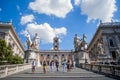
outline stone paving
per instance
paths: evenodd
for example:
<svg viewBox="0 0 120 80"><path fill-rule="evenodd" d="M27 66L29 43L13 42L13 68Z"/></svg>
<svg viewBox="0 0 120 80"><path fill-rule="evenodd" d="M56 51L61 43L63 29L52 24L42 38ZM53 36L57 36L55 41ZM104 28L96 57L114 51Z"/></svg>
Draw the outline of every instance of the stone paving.
<svg viewBox="0 0 120 80"><path fill-rule="evenodd" d="M58 73L55 68L52 72L49 70L49 66L47 69L47 73L45 75L42 71L42 67L38 67L40 68L37 68L35 72L33 74L30 69L28 70L26 70L22 72L15 74L9 76L5 78L1 78L0 80L116 80L111 78L110 78L103 75L98 74L91 72L78 68L73 69L69 72L62 72L62 67L60 67Z"/></svg>

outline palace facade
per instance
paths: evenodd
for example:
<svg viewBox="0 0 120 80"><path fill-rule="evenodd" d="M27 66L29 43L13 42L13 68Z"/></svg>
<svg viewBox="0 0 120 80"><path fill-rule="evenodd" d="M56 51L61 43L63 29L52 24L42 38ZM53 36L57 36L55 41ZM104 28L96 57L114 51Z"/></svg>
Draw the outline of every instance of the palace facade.
<svg viewBox="0 0 120 80"><path fill-rule="evenodd" d="M1 22L0 23L0 39L4 39L6 41L7 45L8 45L12 48L13 54L13 55L17 55L23 58L24 58L24 49L23 45L22 45L20 40L19 39L15 30L13 27L12 22L3 22L5 23Z"/></svg>
<svg viewBox="0 0 120 80"><path fill-rule="evenodd" d="M90 62L91 63L97 63L101 62L105 63L103 62L107 63L112 62L116 62L120 57L120 22L111 22L109 23L100 23L100 24L97 30L90 43L88 46L87 50L89 54Z"/></svg>

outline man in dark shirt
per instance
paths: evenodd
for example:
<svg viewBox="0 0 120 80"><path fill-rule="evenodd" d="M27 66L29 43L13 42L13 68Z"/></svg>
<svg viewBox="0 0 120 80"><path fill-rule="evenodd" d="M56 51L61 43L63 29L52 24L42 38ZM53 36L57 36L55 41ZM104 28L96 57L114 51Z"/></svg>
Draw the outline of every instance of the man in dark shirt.
<svg viewBox="0 0 120 80"><path fill-rule="evenodd" d="M60 70L58 70L59 64L58 60L57 59L55 63L56 67L57 72L58 71Z"/></svg>

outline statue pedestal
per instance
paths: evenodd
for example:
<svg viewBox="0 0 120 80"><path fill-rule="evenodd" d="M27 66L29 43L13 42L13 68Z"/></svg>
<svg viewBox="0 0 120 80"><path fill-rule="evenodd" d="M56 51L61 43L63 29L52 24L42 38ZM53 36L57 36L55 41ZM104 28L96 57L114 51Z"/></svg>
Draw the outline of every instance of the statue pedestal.
<svg viewBox="0 0 120 80"><path fill-rule="evenodd" d="M38 68L39 67L41 66L40 63L39 57L40 59L38 51L32 50L28 50L26 51L25 52L25 59L26 63L30 63L34 60L36 60Z"/></svg>
<svg viewBox="0 0 120 80"><path fill-rule="evenodd" d="M89 62L89 57L87 52L85 51L81 51L83 50L79 51L75 53L75 57L76 63L78 66L79 68L80 63L89 63L88 60Z"/></svg>

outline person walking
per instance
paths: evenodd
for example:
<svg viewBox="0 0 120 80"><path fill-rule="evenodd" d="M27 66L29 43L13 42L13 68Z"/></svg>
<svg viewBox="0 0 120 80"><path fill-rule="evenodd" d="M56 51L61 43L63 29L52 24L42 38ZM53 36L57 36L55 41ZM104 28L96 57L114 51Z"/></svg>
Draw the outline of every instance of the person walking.
<svg viewBox="0 0 120 80"><path fill-rule="evenodd" d="M43 72L45 75L46 71L46 61L44 59L43 64Z"/></svg>
<svg viewBox="0 0 120 80"><path fill-rule="evenodd" d="M59 63L57 59L55 63L56 67L56 71L59 71L58 69L59 65Z"/></svg>
<svg viewBox="0 0 120 80"><path fill-rule="evenodd" d="M54 61L52 60L51 59L50 66L50 70L52 73L53 65Z"/></svg>
<svg viewBox="0 0 120 80"><path fill-rule="evenodd" d="M70 60L68 60L67 63L67 72L71 71L70 70Z"/></svg>
<svg viewBox="0 0 120 80"><path fill-rule="evenodd" d="M76 63L74 59L73 64L73 68L76 68Z"/></svg>
<svg viewBox="0 0 120 80"><path fill-rule="evenodd" d="M67 72L67 63L65 58L62 62L63 70L63 72Z"/></svg>
<svg viewBox="0 0 120 80"><path fill-rule="evenodd" d="M36 64L35 58L32 62L32 72L33 74L35 72Z"/></svg>

